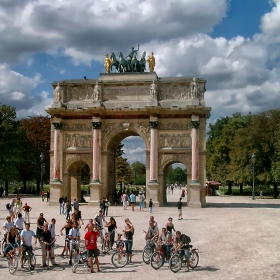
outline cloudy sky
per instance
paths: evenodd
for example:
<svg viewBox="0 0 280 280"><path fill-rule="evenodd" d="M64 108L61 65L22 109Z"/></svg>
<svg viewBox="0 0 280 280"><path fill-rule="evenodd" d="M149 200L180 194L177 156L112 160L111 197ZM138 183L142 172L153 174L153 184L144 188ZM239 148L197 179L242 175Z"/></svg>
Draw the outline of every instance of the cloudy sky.
<svg viewBox="0 0 280 280"><path fill-rule="evenodd" d="M154 52L157 64L155 70L159 76L196 76L207 79L206 105L212 107L211 117L208 123L213 122L220 117L229 116L236 112L253 113L279 108L280 82L280 0L129 0L4 0L0 0L0 102L17 108L17 118L41 114L46 114L44 109L51 104L52 92L51 82L58 80L84 78L98 78L100 72L104 72L103 66L104 54L108 52L122 52L127 55L132 47L140 44L140 51ZM144 152L145 148L132 138L125 141L125 152L130 162L145 156Z"/></svg>

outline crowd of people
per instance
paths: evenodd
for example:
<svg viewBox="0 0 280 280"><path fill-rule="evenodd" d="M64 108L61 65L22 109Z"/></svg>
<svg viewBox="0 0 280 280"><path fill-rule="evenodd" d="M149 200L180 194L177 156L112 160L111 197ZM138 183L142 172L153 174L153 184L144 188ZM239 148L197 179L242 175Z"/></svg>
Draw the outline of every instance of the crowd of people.
<svg viewBox="0 0 280 280"><path fill-rule="evenodd" d="M90 265L90 272L94 274L93 261L94 257L97 268L97 272L101 271L98 258L99 253L97 241L99 237L102 243L104 239L104 228L109 234L110 250L113 250L115 239L115 232L117 232L117 224L116 220L112 215L107 222L105 217L108 215L108 209L110 205L109 201L106 196L102 200L101 208L93 218L89 219L88 223L84 224L78 201L75 198L72 204L67 197L63 196L59 198L59 214L66 214L66 222L59 231L61 235L65 235L69 240L69 249L66 243L60 255L69 257L69 265L73 265L71 256L73 247L79 250L82 237L86 248ZM9 257L9 252L13 247L22 246L22 253L21 265L23 265L23 255L32 251L32 239L34 239L35 243L39 242L42 250L42 266L46 267L46 248L52 244L51 249L51 262L53 266L58 265L55 259L54 247L56 240L56 219L52 217L51 221L47 221L42 212L39 215L36 222L36 233L30 229L30 219L29 214L33 208L27 204L22 205L20 197L17 195L6 207L9 213L3 225L7 246L4 252L5 256ZM180 232L175 230L172 217L169 217L167 222L159 232L158 224L151 215L148 225L148 229L145 238L150 240L155 243L155 246L163 246L168 260L170 257L170 249L172 245L177 252L186 242L185 237ZM125 241L126 251L128 255L128 262L131 263L133 254L133 242L135 231L132 221L126 217L120 231ZM136 194L132 192L129 197L125 191L120 197L125 211L130 203L132 212L135 210L136 200ZM143 211L145 197L143 193L138 192L139 210ZM181 196L177 204L179 215L179 220L182 219L181 204L178 206L179 201L181 203L182 198ZM152 213L153 203L151 198L148 203L150 213ZM174 246L171 241L175 232ZM187 258L187 267L189 267L189 262ZM21 213L24 212L24 219Z"/></svg>

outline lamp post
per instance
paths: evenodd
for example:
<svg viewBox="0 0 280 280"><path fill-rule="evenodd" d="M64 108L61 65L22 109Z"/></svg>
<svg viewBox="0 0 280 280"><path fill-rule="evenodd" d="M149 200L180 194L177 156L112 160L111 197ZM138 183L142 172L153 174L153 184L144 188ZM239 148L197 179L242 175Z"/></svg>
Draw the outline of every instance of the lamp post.
<svg viewBox="0 0 280 280"><path fill-rule="evenodd" d="M45 171L44 172L45 167L44 162L44 154L43 156L42 151L40 155L41 167L41 192L42 194L43 186L43 175Z"/></svg>
<svg viewBox="0 0 280 280"><path fill-rule="evenodd" d="M256 157L254 153L252 156L252 174L253 178L252 193L252 200L255 200L255 167Z"/></svg>

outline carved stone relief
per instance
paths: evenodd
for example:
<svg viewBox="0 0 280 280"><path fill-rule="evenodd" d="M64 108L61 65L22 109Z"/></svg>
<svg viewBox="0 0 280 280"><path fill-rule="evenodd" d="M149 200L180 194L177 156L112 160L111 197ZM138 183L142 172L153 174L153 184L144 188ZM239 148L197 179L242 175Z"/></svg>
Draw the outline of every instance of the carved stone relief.
<svg viewBox="0 0 280 280"><path fill-rule="evenodd" d="M128 86L108 87L104 87L103 92L103 97L104 101L108 100L117 99L121 100L121 99L129 96L130 97L135 97L148 96L150 92L150 86L145 86Z"/></svg>
<svg viewBox="0 0 280 280"><path fill-rule="evenodd" d="M75 133L71 134L70 133L66 133L64 139L64 147L67 148L73 147L86 148L91 148L92 146L92 135Z"/></svg>
<svg viewBox="0 0 280 280"><path fill-rule="evenodd" d="M92 129L92 125L90 124L64 124L63 129L65 131L91 131Z"/></svg>
<svg viewBox="0 0 280 280"><path fill-rule="evenodd" d="M64 168L64 172L67 172L72 163L82 161L86 163L90 168L91 166L92 158L88 155L84 155L68 154L70 155L66 155L65 160ZM78 169L80 169L80 166L77 166Z"/></svg>
<svg viewBox="0 0 280 280"><path fill-rule="evenodd" d="M191 138L189 134L170 134L166 133L164 134L160 134L160 148L190 148L191 146Z"/></svg>
<svg viewBox="0 0 280 280"><path fill-rule="evenodd" d="M66 87L65 102L71 101L84 100L96 100L96 94L94 91L94 87L90 86L84 87L74 87L68 86ZM100 87L99 85L100 89L99 91L101 92L101 85Z"/></svg>
<svg viewBox="0 0 280 280"><path fill-rule="evenodd" d="M158 129L161 130L189 130L191 129L191 125L190 121L188 124L187 122L181 123L167 123L159 122L159 124Z"/></svg>
<svg viewBox="0 0 280 280"><path fill-rule="evenodd" d="M195 96L194 97L193 90L193 85L189 83L188 85L184 84L180 85L176 84L162 84L161 86L159 82L159 90L158 88L159 95L159 99L162 100L169 99L186 100L190 100L194 98L195 97L199 99L200 100L204 100L204 86L197 83L196 92Z"/></svg>

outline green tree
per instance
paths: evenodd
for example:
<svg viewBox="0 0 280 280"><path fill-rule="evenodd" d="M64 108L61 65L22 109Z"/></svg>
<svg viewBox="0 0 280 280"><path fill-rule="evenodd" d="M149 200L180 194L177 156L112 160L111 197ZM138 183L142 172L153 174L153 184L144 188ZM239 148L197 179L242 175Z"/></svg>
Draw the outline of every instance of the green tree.
<svg viewBox="0 0 280 280"><path fill-rule="evenodd" d="M5 181L5 188L6 196L8 193L8 181L18 179L18 172L17 168L21 160L21 142L24 136L19 130L20 122L16 120L16 112L15 108L5 105L1 105L0 108L0 170L0 180Z"/></svg>
<svg viewBox="0 0 280 280"><path fill-rule="evenodd" d="M183 170L182 168L178 167L177 166L174 170L171 165L167 173L167 183L169 184L173 183L182 184L186 184L187 182L187 170L185 169Z"/></svg>
<svg viewBox="0 0 280 280"><path fill-rule="evenodd" d="M136 161L131 165L133 177L133 183L136 185L145 185L146 183L146 166L142 163L138 161Z"/></svg>

